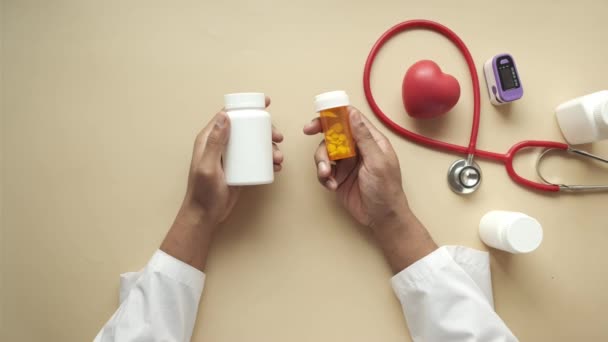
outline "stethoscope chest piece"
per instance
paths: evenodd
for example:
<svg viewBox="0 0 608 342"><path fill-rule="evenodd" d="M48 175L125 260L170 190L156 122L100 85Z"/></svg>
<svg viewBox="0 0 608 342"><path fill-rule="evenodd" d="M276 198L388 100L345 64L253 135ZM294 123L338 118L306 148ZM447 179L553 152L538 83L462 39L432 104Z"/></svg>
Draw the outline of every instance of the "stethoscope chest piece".
<svg viewBox="0 0 608 342"><path fill-rule="evenodd" d="M469 194L475 191L481 183L481 178L482 176L480 167L470 158L468 159L461 159L454 162L450 167L448 171L448 183L452 191L458 194Z"/></svg>

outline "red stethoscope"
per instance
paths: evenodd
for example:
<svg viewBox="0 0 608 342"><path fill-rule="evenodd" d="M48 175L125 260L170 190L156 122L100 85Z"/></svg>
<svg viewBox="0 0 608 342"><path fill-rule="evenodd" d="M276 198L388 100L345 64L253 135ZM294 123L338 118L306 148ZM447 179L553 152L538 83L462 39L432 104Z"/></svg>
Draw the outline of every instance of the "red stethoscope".
<svg viewBox="0 0 608 342"><path fill-rule="evenodd" d="M445 26L429 20L410 20L398 24L390 28L376 41L369 54L365 64L363 79L364 90L366 98L373 112L388 127L401 136L416 143L435 149L453 153L465 154L468 158L458 160L451 165L448 171L448 183L453 191L460 194L466 194L471 193L477 189L481 183L481 170L473 158L478 157L501 162L505 165L508 174L513 180L521 185L537 190L554 192L563 191L587 191L608 190L608 186L554 184L547 181L539 172L539 164L541 160L549 151L560 150L608 163L608 160L571 147L565 143L549 141L527 140L514 144L505 154L477 149L476 145L480 119L480 91L478 75L472 56L463 41L451 30ZM410 29L427 29L441 34L450 40L460 51L464 57L468 66L472 81L474 106L472 127L468 146L462 146L430 138L413 132L399 125L390 119L380 108L374 99L371 89L370 78L373 63L378 53L385 43L397 34ZM543 183L532 181L521 176L516 172L513 166L513 159L520 150L530 147L540 147L545 149L539 156L536 167L537 172Z"/></svg>

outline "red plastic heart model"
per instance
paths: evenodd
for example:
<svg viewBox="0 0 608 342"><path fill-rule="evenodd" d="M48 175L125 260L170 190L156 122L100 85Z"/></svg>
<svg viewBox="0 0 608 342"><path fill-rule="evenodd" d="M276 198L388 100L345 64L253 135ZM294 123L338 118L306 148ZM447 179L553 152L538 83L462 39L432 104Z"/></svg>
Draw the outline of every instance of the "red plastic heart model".
<svg viewBox="0 0 608 342"><path fill-rule="evenodd" d="M412 65L407 71L403 79L402 92L403 103L407 112L411 117L418 118L432 118L446 113L454 107L459 100L460 92L460 87L458 82L453 76L443 73L439 67L435 62L428 60L421 60Z"/></svg>

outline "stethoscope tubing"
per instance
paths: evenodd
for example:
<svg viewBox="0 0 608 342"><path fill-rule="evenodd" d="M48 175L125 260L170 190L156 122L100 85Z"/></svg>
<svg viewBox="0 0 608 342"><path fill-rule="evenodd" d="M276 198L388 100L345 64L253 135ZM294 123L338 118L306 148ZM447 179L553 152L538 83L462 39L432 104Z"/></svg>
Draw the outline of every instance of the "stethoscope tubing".
<svg viewBox="0 0 608 342"><path fill-rule="evenodd" d="M411 140L434 148L465 154L476 154L476 146L480 117L480 93L478 76L473 59L468 49L464 43L452 30L441 24L428 20L412 20L400 23L390 28L376 41L369 54L365 64L363 80L365 96L371 108L383 122L397 133L407 137ZM468 147L452 144L437 140L415 133L404 128L397 124L384 114L377 104L372 94L370 76L373 63L377 55L386 42L394 36L406 30L420 28L434 31L443 35L456 45L465 59L471 75L474 101L474 106L473 119L470 137Z"/></svg>
<svg viewBox="0 0 608 342"><path fill-rule="evenodd" d="M514 181L524 186L543 191L555 192L560 190L559 186L552 184L546 184L530 181L518 175L513 166L513 159L519 150L529 147L541 147L567 150L569 145L559 142L530 140L522 141L512 146L507 153L500 153L482 150L476 148L480 119L480 89L478 76L474 61L467 47L457 34L445 26L436 22L428 20L416 19L400 23L388 29L376 42L370 51L365 64L363 76L364 92L369 105L377 117L388 127L399 135L421 145L448 152L467 155L500 162L504 164L509 175ZM473 93L473 116L471 132L468 146L464 146L433 139L411 131L394 122L380 109L373 96L371 88L371 72L373 64L377 55L386 42L398 34L411 29L425 29L434 31L446 37L457 47L465 59L471 76Z"/></svg>

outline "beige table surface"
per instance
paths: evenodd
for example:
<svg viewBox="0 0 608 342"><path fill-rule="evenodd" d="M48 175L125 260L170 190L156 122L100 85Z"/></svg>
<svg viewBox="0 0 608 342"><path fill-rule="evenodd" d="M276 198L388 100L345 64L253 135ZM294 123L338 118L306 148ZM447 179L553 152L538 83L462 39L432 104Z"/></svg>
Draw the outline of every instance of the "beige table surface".
<svg viewBox="0 0 608 342"><path fill-rule="evenodd" d="M2 130L1 341L90 341L117 306L119 273L140 269L156 249L172 221L183 193L194 135L221 106L224 92L261 91L273 97L271 109L275 124L285 132L286 166L273 185L248 189L212 248L207 270L208 276L193 341L408 341L409 337L401 309L389 285L390 271L368 234L354 223L316 182L312 153L319 140L301 135L301 126L314 116L311 97L326 90L346 89L355 105L370 114L361 85L362 66L373 41L390 26L410 18L430 18L452 27L467 43L481 72L482 62L495 54L508 51L516 58L525 90L524 99L500 110L490 105L483 89L479 147L503 152L515 142L527 138L562 140L552 110L564 100L607 88L607 1L514 1L492 4L487 1L209 1L2 1ZM550 195L529 191L512 183L501 165L480 160L485 179L473 196L461 197L449 191L444 174L456 156L416 147L380 126L395 146L401 161L405 188L413 208L439 244L461 244L485 250L475 231L481 215L492 209L522 211L537 218L544 225L545 239L540 249L530 255L514 256L491 251L496 310L523 341L599 341L608 339L605 310L608 303L605 248L608 236L605 205L608 195ZM379 103L396 121L439 138L465 143L468 137L472 106L470 82L463 60L443 37L421 31L400 35L379 56L372 81ZM463 92L457 107L445 118L420 124L406 118L400 102L400 81L407 66L429 57L459 79ZM607 170L587 163L551 158L543 170L559 182L608 182ZM518 158L517 169L533 178L534 152ZM586 147L608 156L606 142Z"/></svg>

